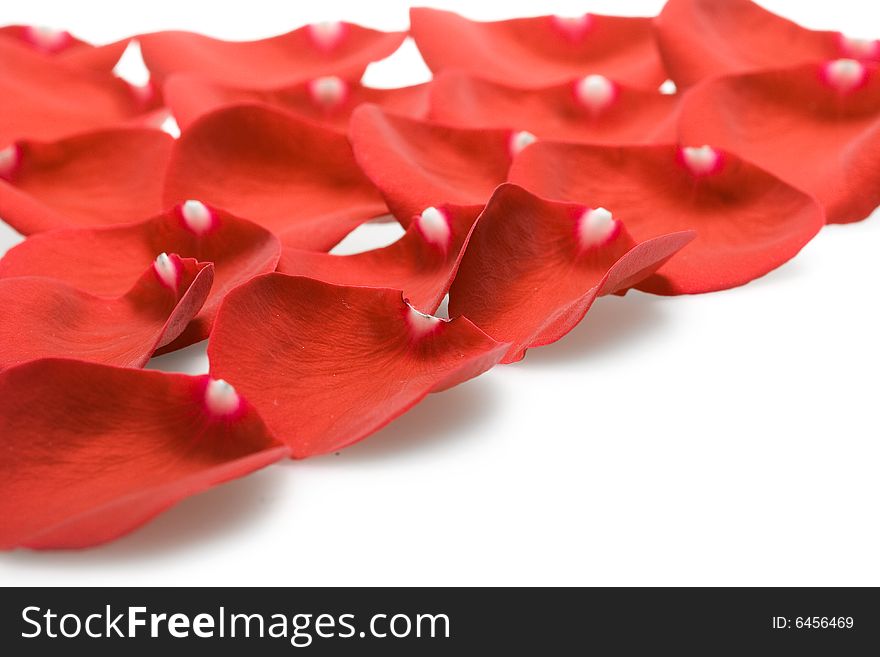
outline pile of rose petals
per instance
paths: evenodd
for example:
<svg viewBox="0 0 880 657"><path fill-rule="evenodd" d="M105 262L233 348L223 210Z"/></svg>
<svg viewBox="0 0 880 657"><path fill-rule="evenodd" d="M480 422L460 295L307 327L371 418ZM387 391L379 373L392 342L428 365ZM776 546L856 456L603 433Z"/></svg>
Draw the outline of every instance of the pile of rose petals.
<svg viewBox="0 0 880 657"><path fill-rule="evenodd" d="M370 435L426 397L564 337L602 296L636 290L665 295L705 293L743 285L792 259L826 223L864 220L880 203L880 42L808 30L744 0L670 0L656 19L592 15L475 22L444 10L412 9L410 33L386 33L343 22L315 24L257 42L228 42L189 32L159 32L96 47L66 33L18 25L0 29L0 217L27 238L0 259L0 548L82 548L122 536L186 497L274 462L337 451ZM367 65L390 56L410 35L436 77L429 83L392 89L373 89L360 82ZM208 338L209 377L140 370L150 358ZM347 256L330 251L354 229L373 220L396 221L406 232L389 246ZM115 75L116 61L136 41L152 79L141 87ZM171 115L183 132L176 138L158 128Z"/></svg>

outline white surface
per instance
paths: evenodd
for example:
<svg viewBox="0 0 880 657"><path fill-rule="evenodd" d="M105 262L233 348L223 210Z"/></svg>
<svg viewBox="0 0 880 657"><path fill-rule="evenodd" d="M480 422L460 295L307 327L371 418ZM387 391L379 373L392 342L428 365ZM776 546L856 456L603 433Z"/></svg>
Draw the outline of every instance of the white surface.
<svg viewBox="0 0 880 657"><path fill-rule="evenodd" d="M0 554L2 584L289 585L372 584L841 585L880 584L880 551L877 394L880 365L879 267L880 213L863 223L826 228L794 261L761 280L735 290L697 297L659 298L637 293L599 300L582 325L560 343L530 352L523 363L496 369L474 381L430 398L380 433L338 455L282 464L184 502L135 534L100 549L69 553ZM402 2L224 3L156 1L144 4L29 0L0 6L0 23L23 21L68 27L83 37L108 41L131 32L177 27L238 38L264 36L313 19L345 18L386 29L407 24ZM829 3L764 2L809 26L842 29L856 35L880 24L878 7L856 0ZM660 2L447 2L442 4L484 18L588 8L597 12L654 13ZM425 71L410 47L397 58L370 71L374 84L415 82ZM154 360L152 366L195 373L206 369L202 345ZM384 225L347 240L346 249L362 247L378 231L386 242L398 233ZM18 240L8 229L1 228L0 253Z"/></svg>

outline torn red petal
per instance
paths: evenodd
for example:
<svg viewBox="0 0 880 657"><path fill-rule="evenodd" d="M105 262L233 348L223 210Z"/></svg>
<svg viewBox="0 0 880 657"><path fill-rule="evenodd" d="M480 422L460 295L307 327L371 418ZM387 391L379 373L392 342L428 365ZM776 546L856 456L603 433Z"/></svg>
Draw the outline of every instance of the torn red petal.
<svg viewBox="0 0 880 657"><path fill-rule="evenodd" d="M350 138L357 162L381 192L393 214L403 223L420 213L424 208L449 203L459 205L483 205L497 186L505 181L514 155L532 141L531 136L507 129L481 130L457 128L390 115L373 105L362 105L352 115Z"/></svg>
<svg viewBox="0 0 880 657"><path fill-rule="evenodd" d="M133 530L180 501L216 485L247 474L283 458L288 451L271 438L262 422L245 400L237 399L234 412L230 414L230 391L207 378L104 366L78 361L48 359L22 365L0 372L0 433L3 437L4 457L0 463L0 548L82 548L113 540Z"/></svg>
<svg viewBox="0 0 880 657"><path fill-rule="evenodd" d="M541 142L525 151L511 169L510 180L543 197L610 209L638 242L676 231L695 230L698 236L689 247L635 287L660 294L679 294L708 292L741 285L772 270L793 257L821 228L825 215L814 199L738 156L701 144L681 148L670 145L614 147Z"/></svg>
<svg viewBox="0 0 880 657"><path fill-rule="evenodd" d="M105 296L120 296L130 289L159 252L174 253L214 264L214 281L209 294L198 314L179 337L159 351L163 353L207 338L220 301L233 288L260 274L275 271L281 248L277 238L261 227L205 205L199 201L191 200L166 213L146 221L117 227L60 229L35 235L8 251L0 262L0 278L38 276L57 279L88 293Z"/></svg>
<svg viewBox="0 0 880 657"><path fill-rule="evenodd" d="M443 73L432 83L430 118L441 123L470 128L506 128L526 130L542 139L575 142L616 144L669 142L675 139L675 126L679 105L679 97L622 85L602 75L592 74L553 86L526 90L486 81L458 73Z"/></svg>
<svg viewBox="0 0 880 657"><path fill-rule="evenodd" d="M412 220L404 236L394 243L386 247L352 255L340 256L288 248L284 250L277 270L286 274L308 276L328 283L398 289L413 307L427 313L435 312L450 287L473 225L483 206L442 206L427 208Z"/></svg>
<svg viewBox="0 0 880 657"><path fill-rule="evenodd" d="M21 233L28 234L64 227L105 225L127 223L160 213L163 209L161 200L162 180L174 140L165 132L133 128L92 132L49 143L26 141L15 145L14 164L0 171L0 217ZM4 149L0 160L10 163L9 151Z"/></svg>
<svg viewBox="0 0 880 657"><path fill-rule="evenodd" d="M451 12L425 8L414 8L410 10L411 33L424 59L433 72L458 70L498 82L523 87L540 87L559 83L592 73L598 73L640 88L656 89L667 77L662 65L652 29L651 19L594 15L568 19L552 16L513 19L495 22L475 22Z"/></svg>
<svg viewBox="0 0 880 657"><path fill-rule="evenodd" d="M258 77L260 86L271 87L294 84L324 75L334 75L358 79L369 64L392 54L402 43L406 35L402 32L383 32L365 28L354 24L341 22L306 26L285 34L261 40L244 42L225 41L190 32L168 31L138 36L146 65L159 82L163 83L174 72L191 72L233 85L251 86Z"/></svg>
<svg viewBox="0 0 880 657"><path fill-rule="evenodd" d="M637 244L613 213L606 208L545 201L514 185L505 184L498 188L477 222L450 292L450 314L468 316L490 335L511 345L502 362L521 360L528 348L545 345L561 338L580 321L598 296L625 290L653 273L694 238L692 230L657 236Z"/></svg>
<svg viewBox="0 0 880 657"><path fill-rule="evenodd" d="M671 78L681 87L687 87L709 77L796 65L808 62L846 57L874 60L880 59L880 48L875 48L876 41L847 38L837 32L809 30L770 12L750 0L669 0L655 21L658 43Z"/></svg>
<svg viewBox="0 0 880 657"><path fill-rule="evenodd" d="M487 370L501 358L508 346L496 342L463 317L449 321L421 314L403 301L400 292L386 289L336 286L302 277L268 273L229 293L219 312L208 350L213 376L229 381L252 402L275 435L291 447L294 456L298 458L334 451L365 438L410 408L432 391L448 388Z"/></svg>
<svg viewBox="0 0 880 657"><path fill-rule="evenodd" d="M256 105L243 105L218 110L199 119L176 142L168 169L164 197L166 204L171 205L195 199L254 221L276 234L287 245L307 249L328 250L365 220L386 214L387 209L378 192L357 166L347 139L342 135L285 113Z"/></svg>
<svg viewBox="0 0 880 657"><path fill-rule="evenodd" d="M0 97L4 98L0 106L0 145L5 146L16 140L23 139L53 140L83 132L130 122L154 107L153 98L138 97L127 83L111 74L78 69L24 48L15 43L0 38Z"/></svg>
<svg viewBox="0 0 880 657"><path fill-rule="evenodd" d="M318 77L296 85L272 89L258 89L224 85L191 74L178 74L169 78L164 88L164 97L182 129L185 129L201 116L219 108L236 104L261 104L281 110L285 110L341 133L347 133L350 116L356 107L364 103L373 103L400 115L421 118L427 114L429 83L400 88L380 89L365 87L359 82L332 75Z"/></svg>
<svg viewBox="0 0 880 657"><path fill-rule="evenodd" d="M31 276L0 279L0 305L5 309L0 321L0 370L27 361L50 357L63 357L129 367L142 367L157 349L176 339L198 313L209 293L213 278L213 265L161 253L126 294L117 298L89 294L56 279Z"/></svg>
<svg viewBox="0 0 880 657"><path fill-rule="evenodd" d="M819 199L826 211L828 222L844 223L864 219L880 204L880 188L876 183L880 174L880 66L845 59L764 72L719 78L692 90L683 105L680 129L682 137L689 142L708 142L733 151Z"/></svg>

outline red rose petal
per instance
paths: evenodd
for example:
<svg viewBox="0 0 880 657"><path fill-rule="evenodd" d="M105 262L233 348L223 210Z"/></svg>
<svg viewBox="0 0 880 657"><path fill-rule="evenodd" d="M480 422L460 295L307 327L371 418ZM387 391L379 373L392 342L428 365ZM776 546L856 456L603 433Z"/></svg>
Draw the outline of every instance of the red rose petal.
<svg viewBox="0 0 880 657"><path fill-rule="evenodd" d="M0 27L0 39L24 46L41 55L53 57L58 61L80 68L109 73L114 69L129 43L129 38L105 45L97 46L75 37L65 30L25 25L9 25Z"/></svg>
<svg viewBox="0 0 880 657"><path fill-rule="evenodd" d="M86 42L76 38L67 31L45 27L26 25L7 25L0 28L0 40L8 40L42 54L53 55L90 46Z"/></svg>
<svg viewBox="0 0 880 657"><path fill-rule="evenodd" d="M510 179L542 197L607 208L622 222L637 242L672 232L695 229L697 237L691 245L636 288L661 294L679 294L708 292L741 285L772 270L790 259L814 236L824 223L824 214L815 200L761 169L733 155L706 147L680 148L670 145L612 147L539 142L523 153L511 169Z"/></svg>
<svg viewBox="0 0 880 657"><path fill-rule="evenodd" d="M308 276L328 283L398 289L402 290L404 298L419 311L432 313L436 311L454 278L473 224L482 210L482 206L443 206L427 208L410 222L405 235L389 246L357 254L342 256L285 248L278 266L278 271L286 274Z"/></svg>
<svg viewBox="0 0 880 657"><path fill-rule="evenodd" d="M178 74L169 78L164 87L164 98L181 128L185 129L201 116L222 107L239 104L262 104L276 109L288 111L342 133L346 134L351 114L359 104L372 103L401 115L422 118L427 114L429 83L400 88L380 89L365 87L361 83L336 76L322 76L293 86L271 89L257 89L224 85L192 74Z"/></svg>
<svg viewBox="0 0 880 657"><path fill-rule="evenodd" d="M637 87L655 89L667 78L656 46L650 19L586 14L578 18L546 16L490 22L475 22L451 12L425 8L411 8L411 33L425 61L434 73L454 69L499 82L521 86L545 86L562 82L595 72Z"/></svg>
<svg viewBox="0 0 880 657"><path fill-rule="evenodd" d="M128 122L154 106L147 100L136 95L129 84L109 73L102 74L92 71L80 70L24 48L15 43L0 38L0 96L4 100L0 105L0 149L19 139L53 140L77 133Z"/></svg>
<svg viewBox="0 0 880 657"><path fill-rule="evenodd" d="M364 438L410 408L430 392L445 389L480 374L498 362L508 346L496 342L463 317L450 321L420 314L402 301L401 292L386 289L336 286L302 277L268 273L231 292L221 306L208 349L213 374L231 382L254 404L275 436L290 446L295 457L300 458L337 450Z"/></svg>
<svg viewBox="0 0 880 657"><path fill-rule="evenodd" d="M670 142L676 138L675 126L680 98L655 91L642 90L619 84L602 75L589 75L554 86L531 90L523 90L455 73L443 73L432 84L430 118L442 123L470 128L508 128L528 131L543 139L576 142L617 144Z"/></svg>
<svg viewBox="0 0 880 657"><path fill-rule="evenodd" d="M169 351L207 338L220 301L232 289L257 275L275 270L281 249L278 239L261 227L218 210L210 209L195 200L167 213L137 224L102 228L65 229L36 234L10 250L0 261L0 278L20 276L40 276L61 280L76 288L96 295L117 296L124 294L152 263L158 252L174 253L214 264L214 281L207 299L196 317L179 337L160 351Z"/></svg>
<svg viewBox="0 0 880 657"><path fill-rule="evenodd" d="M284 244L307 249L328 250L363 221L388 213L379 194L357 166L347 139L341 135L288 114L260 106L243 105L219 110L197 120L177 141L169 164L164 197L168 205L196 199L258 223L278 235Z"/></svg>
<svg viewBox="0 0 880 657"><path fill-rule="evenodd" d="M352 115L350 138L357 162L381 192L393 214L402 222L420 213L424 208L448 203L458 205L484 205L496 187L507 179L507 174L514 155L523 145L517 142L517 134L507 129L491 130L473 130L457 128L390 115L373 105L362 105Z"/></svg>
<svg viewBox="0 0 880 657"><path fill-rule="evenodd" d="M690 86L703 79L719 75L781 67L817 60L847 57L880 60L880 45L876 42L848 39L838 32L816 31L806 29L789 20L776 15L748 0L669 0L655 22L658 41L665 65L672 79L680 86Z"/></svg>
<svg viewBox="0 0 880 657"><path fill-rule="evenodd" d="M115 298L95 296L54 279L31 276L0 279L0 307L5 308L0 321L0 370L26 361L50 357L67 357L108 364L132 367L142 367L155 351L178 337L198 312L208 295L213 278L213 265L162 253L125 296Z"/></svg>
<svg viewBox="0 0 880 657"><path fill-rule="evenodd" d="M880 88L880 66L844 59L825 63L723 78L707 82L691 92L683 105L680 133L688 143L708 143L732 150L818 198L825 208L829 222L843 223L865 219L880 203Z"/></svg>
<svg viewBox="0 0 880 657"><path fill-rule="evenodd" d="M104 225L126 223L160 213L163 209L161 201L162 180L173 142L172 136L158 130L136 129L121 129L88 133L51 143L27 142L0 149L0 216L22 234L27 234L64 227Z"/></svg>
<svg viewBox="0 0 880 657"><path fill-rule="evenodd" d="M306 26L285 34L261 40L245 42L225 41L190 32L168 31L137 36L144 60L151 73L161 84L173 72L192 72L234 85L253 85L256 79L264 87L288 85L325 75L339 75L349 78L360 78L369 63L386 58L397 50L407 35L403 32L382 32L343 22L333 22Z"/></svg>
<svg viewBox="0 0 880 657"><path fill-rule="evenodd" d="M78 361L49 359L27 363L0 373L0 433L3 437L3 457L0 461L0 548L82 548L112 540L133 530L185 498L275 462L285 456L288 450L273 440L256 413L227 386L203 377L110 367Z"/></svg>
<svg viewBox="0 0 880 657"><path fill-rule="evenodd" d="M502 362L521 360L528 348L548 344L561 338L579 323L598 296L622 291L648 277L694 238L692 230L656 237L637 244L628 233L624 225L606 210L543 200L516 186L506 184L499 187L476 224L450 293L450 314L465 314L494 338L512 344Z"/></svg>

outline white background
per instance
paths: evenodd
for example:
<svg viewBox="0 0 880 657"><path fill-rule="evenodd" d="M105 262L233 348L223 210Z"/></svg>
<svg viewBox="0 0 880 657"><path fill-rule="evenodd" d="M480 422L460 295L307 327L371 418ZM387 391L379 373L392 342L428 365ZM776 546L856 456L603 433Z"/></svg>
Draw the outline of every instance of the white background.
<svg viewBox="0 0 880 657"><path fill-rule="evenodd" d="M434 395L386 429L338 455L279 465L184 502L133 535L96 550L48 553L19 552L0 555L0 584L222 585L361 585L545 584L566 585L880 585L878 378L880 367L880 213L860 224L827 227L792 263L741 289L695 297L661 298L637 293L599 300L584 322L560 343L530 352L522 363L498 368L449 392ZM404 2L189 2L156 0L146 3L30 0L1 3L0 23L24 22L64 27L89 40L107 41L140 31L182 27L232 39L263 37L313 20L346 19L382 29L404 29L408 18ZM763 0L763 5L812 27L844 30L854 36L880 36L880 6L856 0L815 3ZM655 14L662 2L583 2L434 2L478 19L553 12ZM427 79L427 71L410 43L391 60L367 71L369 83L389 87ZM207 371L203 344L153 361L151 367L192 372ZM397 237L389 226L348 239L348 249ZM21 239L0 226L0 254Z"/></svg>

